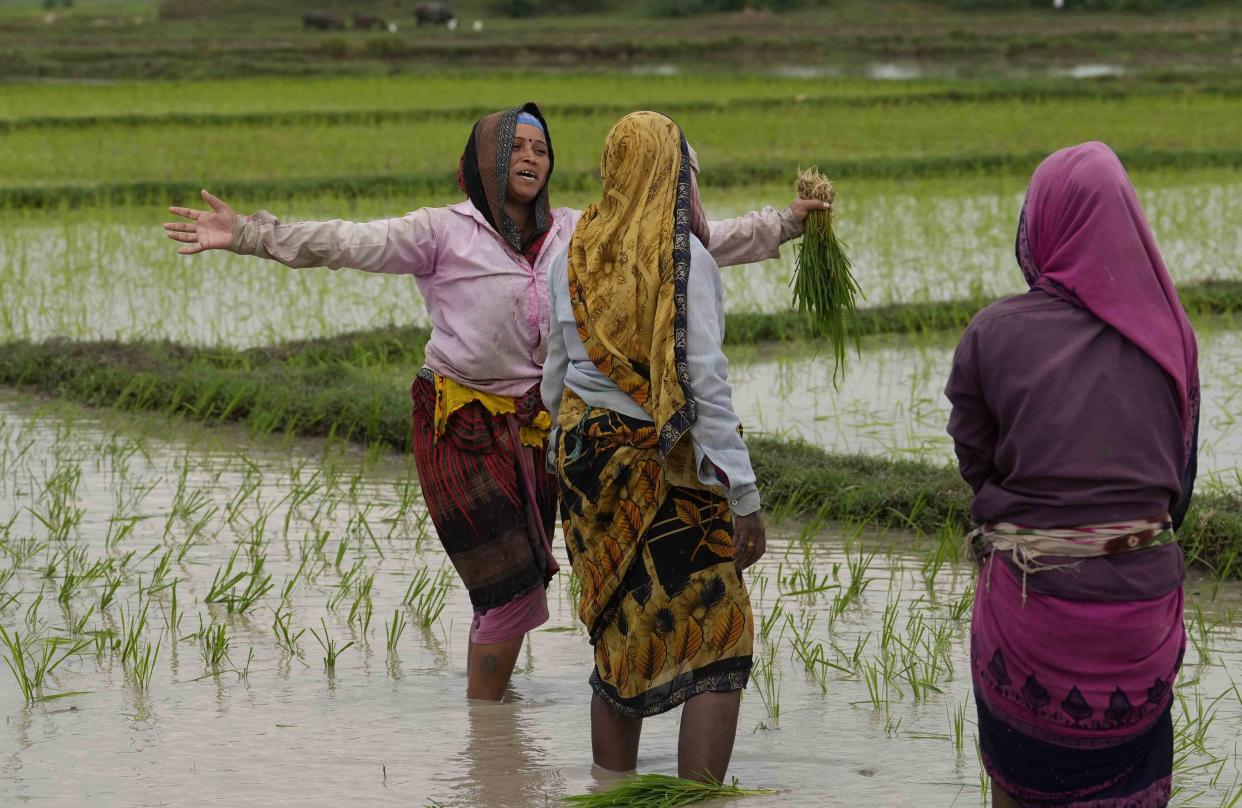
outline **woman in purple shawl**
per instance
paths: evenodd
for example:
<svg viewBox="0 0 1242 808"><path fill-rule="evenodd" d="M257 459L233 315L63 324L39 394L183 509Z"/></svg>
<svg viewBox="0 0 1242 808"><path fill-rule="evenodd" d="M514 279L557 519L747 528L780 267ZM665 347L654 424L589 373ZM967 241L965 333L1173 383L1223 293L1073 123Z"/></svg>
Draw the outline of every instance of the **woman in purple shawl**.
<svg viewBox="0 0 1242 808"><path fill-rule="evenodd" d="M972 671L983 763L993 782L993 806L1070 806L1102 808L1165 806L1170 798L1173 751L1171 696L1185 646L1182 612L1183 556L1173 537L1189 505L1195 472L1199 393L1196 340L1127 175L1115 154L1105 144L1093 142L1056 152L1032 176L1019 226L1016 253L1031 292L997 302L976 315L958 346L946 393L953 406L949 425L962 475L974 490L971 547L980 567L972 624Z"/></svg>

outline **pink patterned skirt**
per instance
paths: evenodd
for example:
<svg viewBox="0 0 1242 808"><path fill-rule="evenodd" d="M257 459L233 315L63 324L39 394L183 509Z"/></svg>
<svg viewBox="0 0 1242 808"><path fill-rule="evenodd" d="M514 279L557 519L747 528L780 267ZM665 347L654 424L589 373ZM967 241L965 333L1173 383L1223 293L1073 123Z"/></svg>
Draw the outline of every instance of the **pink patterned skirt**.
<svg viewBox="0 0 1242 808"><path fill-rule="evenodd" d="M984 767L997 785L1024 806L1062 806L1068 808L1157 808L1169 802L1173 759L1172 692L1187 642L1182 621L1183 596L1182 587L1147 600L1089 600L1055 596L1023 585L1020 571L993 552L981 564L972 619L972 676L979 716L979 738ZM1071 570L1038 575L1075 575Z"/></svg>

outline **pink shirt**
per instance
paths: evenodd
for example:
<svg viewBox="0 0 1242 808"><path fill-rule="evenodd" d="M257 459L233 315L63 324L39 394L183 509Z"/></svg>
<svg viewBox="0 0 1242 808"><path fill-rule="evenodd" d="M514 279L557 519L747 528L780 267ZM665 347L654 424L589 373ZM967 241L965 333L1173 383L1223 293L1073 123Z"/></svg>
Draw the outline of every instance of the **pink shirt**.
<svg viewBox="0 0 1242 808"><path fill-rule="evenodd" d="M349 267L371 272L413 275L426 303L433 330L425 350L425 364L435 372L479 391L517 397L540 382L547 349L549 322L548 263L566 248L581 213L565 207L552 210L553 222L534 265L512 250L468 200L448 207L418 209L403 217L365 222L334 221L281 223L267 211L240 218L230 248L233 252L273 259L291 267ZM711 223L711 252L721 266L758 261L779 255L779 244L800 234L801 227L789 209L778 211L769 207L735 219Z"/></svg>

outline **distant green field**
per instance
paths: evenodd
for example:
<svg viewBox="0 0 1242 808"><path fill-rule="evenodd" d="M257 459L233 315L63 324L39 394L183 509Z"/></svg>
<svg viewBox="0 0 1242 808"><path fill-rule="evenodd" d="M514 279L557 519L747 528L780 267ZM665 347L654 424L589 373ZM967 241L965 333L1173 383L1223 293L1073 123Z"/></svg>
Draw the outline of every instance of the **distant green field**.
<svg viewBox="0 0 1242 808"><path fill-rule="evenodd" d="M687 110L675 116L703 157L706 183L713 184L713 170L743 182L766 178L764 172L817 162L831 172L834 165L862 160L883 161L921 160L928 161L1039 155L1081 141L1101 138L1119 151L1140 150L1177 165L1180 153L1242 151L1242 98L1212 95L976 101L888 106L809 104L780 100L790 95L790 85L776 82L769 89L777 105L713 110ZM326 125L318 123L169 123L21 128L0 135L0 187L61 186L126 183L262 181L276 184L314 178L372 178L410 174L450 178L469 130L468 120L433 118L429 120L384 120ZM594 173L603 139L620 112L558 116L556 102L546 105L556 147L558 171L566 175ZM576 83L579 97L598 97L622 85L614 79L601 81L599 92L591 92L589 81ZM257 96L267 91L266 82L257 82L246 90ZM662 84L656 87L671 96L676 85ZM143 87L128 87L135 99L143 95ZM641 84L629 85L634 97L642 95ZM509 103L522 99L515 83Z"/></svg>

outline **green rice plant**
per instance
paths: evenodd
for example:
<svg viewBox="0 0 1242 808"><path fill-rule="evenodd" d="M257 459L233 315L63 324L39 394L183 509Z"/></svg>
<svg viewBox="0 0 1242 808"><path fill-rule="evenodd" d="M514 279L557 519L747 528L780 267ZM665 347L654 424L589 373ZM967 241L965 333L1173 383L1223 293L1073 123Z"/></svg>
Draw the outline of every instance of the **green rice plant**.
<svg viewBox="0 0 1242 808"><path fill-rule="evenodd" d="M357 616L364 615L369 623L372 601L371 592L374 584L375 574L371 573L356 581L354 585L354 600L349 612L347 622L352 624Z"/></svg>
<svg viewBox="0 0 1242 808"><path fill-rule="evenodd" d="M809 213L804 224L804 233L797 252L794 277L792 281L794 303L799 312L810 316L812 333L817 336L826 336L831 340L835 360L833 376L834 384L838 385L845 373L846 339L852 338L856 354L861 349L856 324L856 297L862 292L851 272L851 262L834 230L832 210L818 210ZM834 186L815 166L799 174L796 185L797 197L833 203L836 192Z"/></svg>
<svg viewBox="0 0 1242 808"><path fill-rule="evenodd" d="M394 609L393 618L392 622L385 621L386 647L389 653L395 652L398 643L407 625L406 618L400 609Z"/></svg>
<svg viewBox="0 0 1242 808"><path fill-rule="evenodd" d="M673 808L721 798L754 796L777 793L766 789L742 789L735 777L728 786L708 776L703 781L691 780L655 773L648 773L628 777L608 790L597 793L568 796L563 798L564 803L585 808Z"/></svg>
<svg viewBox="0 0 1242 808"><path fill-rule="evenodd" d="M443 567L433 579L424 566L416 572L403 599L403 603L411 608L418 618L420 624L424 627L429 627L437 621L444 610L447 592L451 585L451 574Z"/></svg>
<svg viewBox="0 0 1242 808"><path fill-rule="evenodd" d="M169 610L165 614L165 623L170 637L175 639L180 633L179 628L183 615L178 605L177 584L179 583L175 580L171 585L171 598Z"/></svg>
<svg viewBox="0 0 1242 808"><path fill-rule="evenodd" d="M754 673L757 685L757 690L767 712L768 720L761 726L765 729L779 729L780 707L780 681L781 675L774 667L776 652L776 648L769 648L767 652L759 657L754 666Z"/></svg>
<svg viewBox="0 0 1242 808"><path fill-rule="evenodd" d="M114 602L116 594L123 581L121 574L115 574L109 573L106 577L100 593L99 607L101 612L106 611L110 605Z"/></svg>
<svg viewBox="0 0 1242 808"><path fill-rule="evenodd" d="M229 660L230 640L227 634L226 624L214 622L206 628L201 627L201 616L199 637L200 649L205 666L213 672L219 672L222 663Z"/></svg>
<svg viewBox="0 0 1242 808"><path fill-rule="evenodd" d="M149 642L139 651L135 653L134 659L129 669L131 680L135 686L144 691L149 690L151 681L154 673L162 641L157 641L153 647Z"/></svg>
<svg viewBox="0 0 1242 808"><path fill-rule="evenodd" d="M964 737L966 721L965 715L967 706L964 702L959 704L951 711L946 703L946 712L948 716L950 728L950 734L955 748L960 755L964 748Z"/></svg>
<svg viewBox="0 0 1242 808"><path fill-rule="evenodd" d="M763 640L768 640L774 627L783 622L782 619L786 614L783 609L778 600L767 613L762 616L760 623L760 635Z"/></svg>
<svg viewBox="0 0 1242 808"><path fill-rule="evenodd" d="M278 645L283 650L292 655L300 657L302 652L299 641L307 629L303 628L296 631L292 631L292 611L282 611L278 609L274 614L272 630Z"/></svg>
<svg viewBox="0 0 1242 808"><path fill-rule="evenodd" d="M336 663L339 656L355 644L354 640L338 646L337 641L331 637L326 627L326 623L321 617L321 625L323 629L322 637L311 627L310 631L324 650L324 667L330 673L335 671Z"/></svg>
<svg viewBox="0 0 1242 808"><path fill-rule="evenodd" d="M234 573L233 569L237 558L239 547L233 553L224 567L218 569L204 602L211 603L224 603L229 613L246 613L273 587L272 575L265 573L266 555L252 554L249 569ZM246 585L239 593L236 588L242 580L246 580Z"/></svg>
<svg viewBox="0 0 1242 808"><path fill-rule="evenodd" d="M86 640L61 640L54 638L43 638L38 635L24 637L17 631L10 632L0 624L0 642L7 654L5 661L22 693L24 701L28 704L78 694L78 692L47 695L42 692L45 681L68 657L79 653L91 643ZM37 644L40 649L36 652L30 647Z"/></svg>

